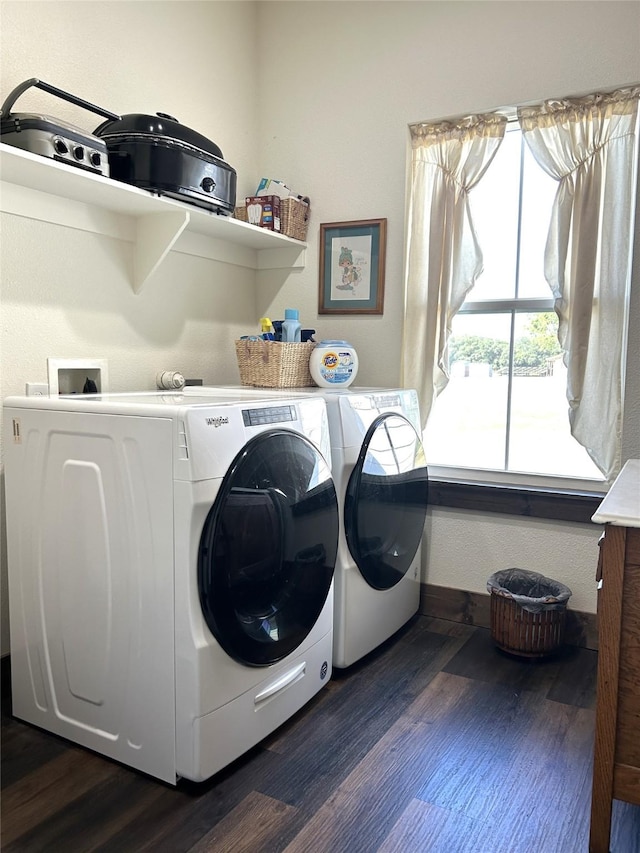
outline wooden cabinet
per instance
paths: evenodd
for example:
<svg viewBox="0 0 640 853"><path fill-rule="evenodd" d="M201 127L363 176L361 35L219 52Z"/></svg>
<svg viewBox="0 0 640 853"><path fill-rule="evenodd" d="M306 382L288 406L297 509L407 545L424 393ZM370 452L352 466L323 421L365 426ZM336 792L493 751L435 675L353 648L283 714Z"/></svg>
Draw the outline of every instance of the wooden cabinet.
<svg viewBox="0 0 640 853"><path fill-rule="evenodd" d="M611 827L612 798L640 805L640 519L635 518L635 502L640 503L640 468L637 460L631 460L634 464L625 466L625 494L632 500L623 511L619 505L614 506L615 496L607 503L615 488L615 483L593 521L605 521L605 532L601 541L598 575L602 582L598 594L598 624L599 646L595 744L592 795L590 853L608 853Z"/></svg>

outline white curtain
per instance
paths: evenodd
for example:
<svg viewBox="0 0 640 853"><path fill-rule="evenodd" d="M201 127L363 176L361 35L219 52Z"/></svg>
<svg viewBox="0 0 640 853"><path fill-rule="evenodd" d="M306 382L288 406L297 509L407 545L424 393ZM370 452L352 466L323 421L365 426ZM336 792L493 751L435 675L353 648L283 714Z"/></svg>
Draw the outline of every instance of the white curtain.
<svg viewBox="0 0 640 853"><path fill-rule="evenodd" d="M506 118L495 114L471 116L454 122L410 126L412 153L407 252L405 266L405 312L402 348L402 386L417 389L420 401L423 428L436 397L449 382L447 346L452 320L482 271L482 256L472 222L468 194L486 171L504 137Z"/></svg>
<svg viewBox="0 0 640 853"><path fill-rule="evenodd" d="M619 471L620 462L626 346L637 163L637 115L640 87L580 98L546 102L541 105L518 109L518 116L526 142L541 167L559 182L545 253L545 274L555 298L555 309L559 319L559 339L568 371L567 392L571 433L586 450L608 481Z"/></svg>

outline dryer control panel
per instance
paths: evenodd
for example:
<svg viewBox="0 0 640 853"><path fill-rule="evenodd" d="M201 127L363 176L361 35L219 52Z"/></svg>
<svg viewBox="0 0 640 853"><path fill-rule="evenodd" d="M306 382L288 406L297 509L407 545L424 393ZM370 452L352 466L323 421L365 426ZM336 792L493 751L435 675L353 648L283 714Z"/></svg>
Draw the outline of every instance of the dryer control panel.
<svg viewBox="0 0 640 853"><path fill-rule="evenodd" d="M283 406L254 408L242 410L243 421L245 426L258 426L288 422L297 421L297 415L295 406L284 405Z"/></svg>

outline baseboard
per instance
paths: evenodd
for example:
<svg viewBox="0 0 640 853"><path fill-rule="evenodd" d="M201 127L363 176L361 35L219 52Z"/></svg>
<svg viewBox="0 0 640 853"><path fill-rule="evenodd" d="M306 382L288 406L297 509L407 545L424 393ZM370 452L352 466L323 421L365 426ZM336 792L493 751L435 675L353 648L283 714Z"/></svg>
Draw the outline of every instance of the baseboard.
<svg viewBox="0 0 640 853"><path fill-rule="evenodd" d="M424 615L486 628L490 628L490 595L486 593L478 593L428 584L421 584L420 612ZM565 644L597 650L598 642L596 614L586 613L568 608L565 629Z"/></svg>

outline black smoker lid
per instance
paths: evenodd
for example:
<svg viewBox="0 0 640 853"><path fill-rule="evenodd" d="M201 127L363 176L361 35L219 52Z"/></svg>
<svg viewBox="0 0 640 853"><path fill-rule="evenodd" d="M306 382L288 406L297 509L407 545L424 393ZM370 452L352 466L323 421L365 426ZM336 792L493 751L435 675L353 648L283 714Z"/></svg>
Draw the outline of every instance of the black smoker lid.
<svg viewBox="0 0 640 853"><path fill-rule="evenodd" d="M155 115L135 114L122 115L118 120L108 120L97 127L93 133L97 136L103 138L113 138L126 136L139 135L161 139L178 141L203 151L219 159L223 158L222 151L215 143L188 127L179 123L177 119L165 113L156 113Z"/></svg>

